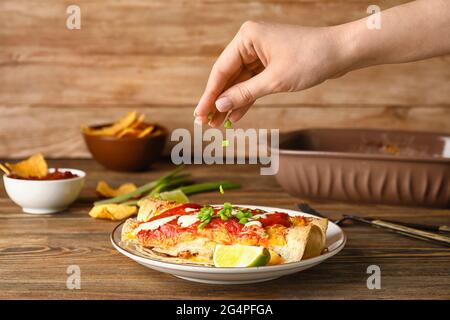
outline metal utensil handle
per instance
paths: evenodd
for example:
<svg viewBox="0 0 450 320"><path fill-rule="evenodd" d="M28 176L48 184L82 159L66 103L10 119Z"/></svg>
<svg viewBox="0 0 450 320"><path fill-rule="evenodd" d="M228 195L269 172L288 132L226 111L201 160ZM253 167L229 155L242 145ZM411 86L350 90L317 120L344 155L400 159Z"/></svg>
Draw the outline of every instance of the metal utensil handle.
<svg viewBox="0 0 450 320"><path fill-rule="evenodd" d="M380 220L373 220L372 223L377 226L397 231L403 233L422 238L428 239L442 243L444 243L450 246L450 238L445 236L425 231L411 228L396 224Z"/></svg>

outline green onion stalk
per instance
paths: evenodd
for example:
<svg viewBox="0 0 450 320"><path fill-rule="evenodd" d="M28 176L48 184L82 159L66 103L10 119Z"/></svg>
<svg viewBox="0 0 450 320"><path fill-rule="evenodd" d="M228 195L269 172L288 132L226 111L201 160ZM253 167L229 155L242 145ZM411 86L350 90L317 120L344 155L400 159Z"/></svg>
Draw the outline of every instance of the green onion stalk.
<svg viewBox="0 0 450 320"><path fill-rule="evenodd" d="M222 190L240 188L240 184L232 182L225 181L223 182L209 182L201 183L190 185L180 187L179 189L187 195L199 193L219 190L220 186L222 186Z"/></svg>
<svg viewBox="0 0 450 320"><path fill-rule="evenodd" d="M232 182L225 181L223 182L210 182L194 184L180 187L170 191L179 190L186 195L188 195L218 190L221 185L223 190L240 188L240 184ZM125 205L137 205L139 200L133 200L122 203ZM159 194L155 193L150 196L156 196Z"/></svg>
<svg viewBox="0 0 450 320"><path fill-rule="evenodd" d="M132 198L140 196L145 193L149 192L163 182L167 182L179 173L185 166L181 165L171 172L164 176L154 181L152 181L144 185L129 193L112 198L94 202L94 205L101 205L106 204L121 203L126 201Z"/></svg>
<svg viewBox="0 0 450 320"><path fill-rule="evenodd" d="M161 192L168 190L174 189L174 188L186 183L187 179L191 177L192 176L188 174L184 174L182 175L178 175L173 177L172 179L163 181L158 184L148 195L150 197L160 193Z"/></svg>

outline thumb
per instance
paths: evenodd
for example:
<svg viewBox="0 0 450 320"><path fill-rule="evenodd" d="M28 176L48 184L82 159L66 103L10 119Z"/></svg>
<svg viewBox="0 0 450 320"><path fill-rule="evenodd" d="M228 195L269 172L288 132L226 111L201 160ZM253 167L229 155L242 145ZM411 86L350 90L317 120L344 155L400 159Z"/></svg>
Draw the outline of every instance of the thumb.
<svg viewBox="0 0 450 320"><path fill-rule="evenodd" d="M221 112L227 112L231 110L248 106L253 104L256 99L271 93L269 74L267 70L264 71L245 81L236 84L229 88L221 94L215 103L217 110Z"/></svg>

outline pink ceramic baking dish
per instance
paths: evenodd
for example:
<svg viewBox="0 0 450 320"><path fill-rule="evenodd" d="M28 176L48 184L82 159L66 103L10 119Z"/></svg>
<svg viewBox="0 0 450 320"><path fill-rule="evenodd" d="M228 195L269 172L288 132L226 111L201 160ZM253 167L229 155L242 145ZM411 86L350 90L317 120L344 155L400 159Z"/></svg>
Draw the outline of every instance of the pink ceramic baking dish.
<svg viewBox="0 0 450 320"><path fill-rule="evenodd" d="M276 178L280 185L292 195L301 198L415 206L450 207L450 134L397 131L354 129L308 129L288 133L280 139L280 166Z"/></svg>

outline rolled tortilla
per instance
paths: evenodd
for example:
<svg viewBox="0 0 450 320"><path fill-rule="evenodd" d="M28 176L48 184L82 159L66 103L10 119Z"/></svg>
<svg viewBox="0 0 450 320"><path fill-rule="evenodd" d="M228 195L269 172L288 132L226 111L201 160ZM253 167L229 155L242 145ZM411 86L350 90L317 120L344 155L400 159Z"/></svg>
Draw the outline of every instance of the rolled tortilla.
<svg viewBox="0 0 450 320"><path fill-rule="evenodd" d="M175 245L139 242L135 231L139 224L161 214L170 209L183 205L183 204L161 200L150 199L142 202L137 219L128 219L125 223L122 229L122 241L127 242L131 242L139 248L141 253L147 253L150 257L166 261L180 261L205 265L212 265L215 245L219 243L223 244L220 238L207 236L205 238L206 233L199 233L195 239L187 239ZM328 223L327 219L302 217L302 218L292 217L293 225L289 227L280 226L276 227L277 232L273 234L269 233L269 241L263 245L279 256L279 259L273 259L280 263L284 263L295 262L320 255L325 250L326 240L326 232ZM243 244L238 241L232 244Z"/></svg>
<svg viewBox="0 0 450 320"><path fill-rule="evenodd" d="M307 225L296 226L292 228L287 229L286 240L286 245L280 246L275 246L271 248L283 258L284 263L294 262L320 255L325 248L326 236L326 231L328 222L327 219L310 219Z"/></svg>

